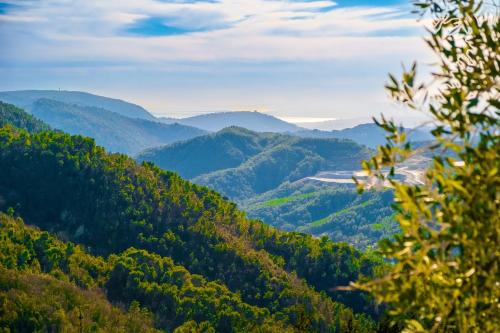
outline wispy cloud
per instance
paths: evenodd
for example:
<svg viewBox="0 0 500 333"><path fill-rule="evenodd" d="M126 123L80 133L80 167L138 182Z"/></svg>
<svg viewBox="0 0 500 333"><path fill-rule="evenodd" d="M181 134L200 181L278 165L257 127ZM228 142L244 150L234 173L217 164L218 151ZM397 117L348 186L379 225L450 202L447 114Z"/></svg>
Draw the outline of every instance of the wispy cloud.
<svg viewBox="0 0 500 333"><path fill-rule="evenodd" d="M408 1L398 0L122 0L7 0L0 2L0 71L5 79L0 84L0 89L37 88L65 88L90 90L135 100L155 110L192 110L262 108L291 116L301 116L336 117L354 111L366 114L377 113L385 107L382 87L386 72L394 68L387 65L414 58L428 58L421 36L422 24L409 14ZM358 91L363 91L364 98L358 98ZM189 98L195 90L197 99Z"/></svg>
<svg viewBox="0 0 500 333"><path fill-rule="evenodd" d="M226 0L214 1L167 1L147 0L95 1L83 0L69 1L48 0L44 1L25 1L15 7L6 1L0 8L3 13L0 17L2 28L0 35L3 41L18 46L22 50L32 47L37 53L30 52L33 59L44 60L66 58L86 60L95 56L105 60L110 58L149 61L188 59L194 60L233 59L304 59L348 57L361 57L376 44L381 45L387 54L413 46L413 41L406 36L418 36L420 26L411 17L401 16L401 8L387 5L394 2L378 1L381 5L367 6L368 1L347 1L351 5L329 1ZM1 57L0 61L30 60L28 53L20 55L13 48Z"/></svg>

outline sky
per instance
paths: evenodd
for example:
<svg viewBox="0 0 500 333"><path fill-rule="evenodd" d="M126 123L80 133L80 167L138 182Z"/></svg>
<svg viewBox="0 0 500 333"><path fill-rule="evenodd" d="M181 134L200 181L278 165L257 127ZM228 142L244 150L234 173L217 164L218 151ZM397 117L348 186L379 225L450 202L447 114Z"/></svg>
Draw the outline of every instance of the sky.
<svg viewBox="0 0 500 333"><path fill-rule="evenodd" d="M409 1L387 0L167 0L28 0L0 1L0 90L45 89L79 90L122 99L142 105L157 116L182 117L217 111L256 110L296 122L330 119L366 118L383 113L396 118L412 116L389 101L383 88L388 73L400 73L402 64L415 60L430 61L431 57L423 41L422 23L412 14Z"/></svg>

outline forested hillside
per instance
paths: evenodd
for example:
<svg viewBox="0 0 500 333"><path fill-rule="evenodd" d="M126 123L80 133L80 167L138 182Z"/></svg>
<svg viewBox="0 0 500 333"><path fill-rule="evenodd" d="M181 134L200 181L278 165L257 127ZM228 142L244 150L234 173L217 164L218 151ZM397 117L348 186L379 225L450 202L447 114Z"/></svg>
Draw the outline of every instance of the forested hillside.
<svg viewBox="0 0 500 333"><path fill-rule="evenodd" d="M0 213L0 298L3 302L0 306L0 326L9 332L62 331L79 331L80 327L90 330L155 332L151 316L135 304L131 304L129 312L114 306L106 299L102 289L95 289L102 284L109 269L102 258L89 256L81 248L70 243L65 244L46 233L24 226L22 220Z"/></svg>
<svg viewBox="0 0 500 333"><path fill-rule="evenodd" d="M374 313L370 304L361 293L334 292L335 286L346 285L357 278L360 273L371 275L379 260L365 256L348 246L315 239L308 235L281 232L258 221L246 219L236 206L212 191L185 181L175 174L163 171L149 163L138 164L124 155L107 153L90 139L49 131L31 135L23 130L5 127L0 130L0 210L9 210L11 206L28 224L37 226L62 239L80 243L93 255L112 256L107 259L108 264L113 264L112 255L132 256L125 265L118 265L109 283L104 285L106 296L112 303L124 297L127 302L136 301L154 314L156 328L172 327L181 323L188 325L189 311L174 307L158 306L158 298L174 284L177 289L194 279L188 277L199 273L201 281L191 283L197 287L212 282L220 283L222 289L237 296L230 303L230 310L215 309L215 319L194 318L198 324L208 320L211 327L219 327L218 317L234 331L247 331L234 323L244 323L234 312L242 311L247 315L255 314L264 325L270 316L274 325L282 325L298 331L359 331L363 332L372 330L375 324L363 315L355 314L339 301L359 311ZM162 269L154 271L158 264L186 272L170 277L161 275ZM134 268L134 260L141 260L139 271ZM93 279L99 280L99 273L92 269ZM122 283L128 288L116 290ZM158 318L171 318L164 323ZM61 255L51 251L56 258ZM179 280L167 280L176 276ZM139 282L139 290L134 289Z"/></svg>
<svg viewBox="0 0 500 333"><path fill-rule="evenodd" d="M293 331L279 319L272 317L266 309L251 306L242 302L240 297L216 282L209 282L201 276L191 274L184 268L174 264L170 258L131 248L118 254L114 254L105 259L89 255L84 249L71 243L64 243L47 233L26 227L21 219L16 219L0 213L0 281L1 287L0 295L5 301L0 323L14 331L50 330L54 326L59 330L77 330L79 326L110 331L123 329L129 332L143 332L154 331L153 326L169 331L196 326L214 328L218 331L248 331L253 328L266 330ZM125 305L127 312L111 305L111 303Z"/></svg>
<svg viewBox="0 0 500 333"><path fill-rule="evenodd" d="M259 219L268 224L283 230L304 232L317 236L327 236L335 242L346 242L359 248L374 247L380 239L392 237L398 230L397 224L393 219L391 205L393 201L393 193L389 190L372 190L359 195L354 185L325 183L318 181L305 179L291 183L284 183L278 188L241 202L242 209L246 211L250 217Z"/></svg>
<svg viewBox="0 0 500 333"><path fill-rule="evenodd" d="M344 241L359 248L364 249L369 246L375 246L380 239L394 235L397 231L396 224L391 217L392 192L373 191L359 197L353 185L318 182L303 178L311 176L322 170L356 170L363 159L369 157L369 150L349 140L301 138L280 134L254 132L242 128L232 127L216 133L161 147L147 150L138 155L138 159L151 161L165 169L177 172L182 176L192 179L196 183L213 188L236 202L250 217L259 219L268 224L287 231L299 231L318 236L326 236L335 241Z"/></svg>
<svg viewBox="0 0 500 333"><path fill-rule="evenodd" d="M94 138L96 142L111 151L133 154L145 148L157 146L181 140L187 140L206 133L196 128L176 124L168 125L153 121L135 118L130 118L98 107L82 106L46 99L38 99L30 106L31 114L42 120L54 128L59 129L71 134L79 134Z"/></svg>
<svg viewBox="0 0 500 333"><path fill-rule="evenodd" d="M148 149L140 153L136 158L141 161L150 161L166 170L172 170L189 179L204 174L223 169L236 167L246 161L251 157L256 155L269 148L289 139L289 137L277 134L269 133L259 133L237 127L229 127L225 129L213 134L198 137L190 140L176 143L166 146Z"/></svg>
<svg viewBox="0 0 500 333"><path fill-rule="evenodd" d="M163 168L177 172L192 179L196 183L208 186L214 189L233 200L247 199L253 196L273 189L287 181L295 181L307 176L311 176L321 170L356 170L359 166L361 161L369 156L369 150L349 140L302 138L286 135L253 132L239 128L229 128L212 135L146 151L138 156L139 160L146 160L151 161Z"/></svg>
<svg viewBox="0 0 500 333"><path fill-rule="evenodd" d="M226 169L194 178L194 182L211 187L234 200L240 200L249 198L255 195L263 193L279 186L284 182L291 182L299 180L305 177L314 175L321 170L356 170L363 159L369 157L369 151L351 140L325 139L315 139L291 137L287 141L264 151L235 168Z"/></svg>

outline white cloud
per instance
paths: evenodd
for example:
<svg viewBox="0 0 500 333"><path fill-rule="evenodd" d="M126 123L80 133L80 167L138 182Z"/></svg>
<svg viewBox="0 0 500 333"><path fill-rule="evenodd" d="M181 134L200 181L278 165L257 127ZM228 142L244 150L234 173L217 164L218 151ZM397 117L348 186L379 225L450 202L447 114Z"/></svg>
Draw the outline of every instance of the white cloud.
<svg viewBox="0 0 500 333"><path fill-rule="evenodd" d="M399 29L419 28L414 18L401 17L399 9L391 7L362 7L342 8L321 12L322 8L334 6L332 1L295 2L263 0L222 0L218 2L163 2L152 0L135 1L131 0L112 1L84 0L69 1L63 0L27 1L6 15L0 15L0 39L12 48L0 55L0 62L68 62L102 61L108 64L111 60L151 63L180 60L198 61L232 59L252 60L307 59L367 58L387 55L422 54L423 46L418 37L397 37ZM200 27L226 24L227 28L176 36L163 36L151 37L126 35L126 28L135 22L149 17L167 17L172 25ZM396 32L392 37L376 36L376 31L389 30Z"/></svg>
<svg viewBox="0 0 500 333"><path fill-rule="evenodd" d="M334 1L236 0L221 0L217 2L138 0L24 0L11 2L16 6L0 17L0 72L3 78L0 89L61 89L83 90L130 100L164 115L182 116L209 110L252 109L266 110L275 115L298 117L347 118L362 116L367 117L391 109L382 89L387 71L397 70L399 63L415 59L428 60L430 56L421 37L407 33L423 25L398 7L335 7ZM204 31L168 36L142 36L125 32L127 28L151 17L159 18L167 24ZM322 11L326 6L333 10Z"/></svg>

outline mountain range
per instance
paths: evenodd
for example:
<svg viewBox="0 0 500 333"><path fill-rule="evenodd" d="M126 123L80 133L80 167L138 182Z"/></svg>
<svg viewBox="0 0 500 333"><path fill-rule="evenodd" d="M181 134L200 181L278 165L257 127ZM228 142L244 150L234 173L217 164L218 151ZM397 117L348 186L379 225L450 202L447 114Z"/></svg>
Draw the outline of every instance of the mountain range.
<svg viewBox="0 0 500 333"><path fill-rule="evenodd" d="M137 156L138 160L145 160L153 162L163 168L177 172L184 177L191 179L196 183L210 187L234 200L241 200L274 189L284 182L293 181L316 174L319 170L357 170L362 160L369 157L369 150L351 140L304 138L284 134L268 133L259 133L236 127L231 127L218 132L186 141L144 151Z"/></svg>
<svg viewBox="0 0 500 333"><path fill-rule="evenodd" d="M141 150L191 138L211 132L216 132L227 127L235 126L245 128L257 132L272 132L312 138L333 138L350 139L372 148L385 142L385 132L373 124L364 124L345 129L328 131L303 128L272 116L254 111L225 112L213 113L178 119L162 117L158 118L140 106L120 100L76 91L31 90L19 91L0 92L0 100L17 106L37 116L53 127L74 134L80 134L94 137L98 143L113 151L135 154ZM422 141L430 139L430 135L424 130L412 130L408 132L412 141Z"/></svg>
<svg viewBox="0 0 500 333"><path fill-rule="evenodd" d="M185 118L178 119L168 118L161 118L164 122L171 123L175 123L176 122L185 125L196 127L212 132L216 132L225 128L233 126L245 128L257 132L273 132L278 133L293 132L301 130L302 128L269 115L255 111L239 111L235 112L225 112L211 113Z"/></svg>
<svg viewBox="0 0 500 333"><path fill-rule="evenodd" d="M77 134L90 137L109 151L125 153L135 157L139 161L150 161L164 169L176 172L197 184L210 187L236 203L252 217L284 230L305 232L317 236L325 235L336 241L345 241L359 248L375 245L379 239L390 236L396 232L390 216L390 194L372 193L370 198L363 201L359 198L342 204L342 198L355 198L355 191L352 186L335 183L326 184L309 178L320 173L329 172L350 174L359 169L360 162L371 155L370 147L385 143L385 134L374 124L366 124L343 130L325 131L303 129L270 116L255 112L228 112L187 118L190 124L204 126L207 130L176 123L167 124L165 119L156 118L142 107L122 101L80 92L54 91L21 91L0 93L0 97L15 101L19 105L26 105L33 118L19 109L14 113L2 113L3 122L13 122L17 126L29 130L56 129L71 134ZM261 132L233 126L214 132L209 132L234 123L261 130L270 128L271 132ZM415 141L428 139L424 131L410 132L410 137ZM339 198L340 202L333 202L331 198ZM404 172L414 172L411 167Z"/></svg>
<svg viewBox="0 0 500 333"><path fill-rule="evenodd" d="M200 129L178 124L165 124L158 121L155 117L139 106L122 101L80 92L36 91L0 92L0 100L12 102L17 106L23 108L55 129L61 130L71 134L78 134L94 138L98 144L111 151L125 153L133 155L144 149L188 139L208 133Z"/></svg>
<svg viewBox="0 0 500 333"><path fill-rule="evenodd" d="M98 107L69 104L54 100L46 99L38 99L31 106L31 114L37 117L55 128L71 134L78 134L94 138L98 144L113 152L119 152L133 155L144 149L193 138L200 135L206 134L206 132L197 128L176 124L169 125L154 121L137 118L130 118Z"/></svg>
<svg viewBox="0 0 500 333"><path fill-rule="evenodd" d="M177 119L171 118L161 118L161 120L167 123L177 123L203 129L210 132L216 132L228 127L236 126L258 132L269 132L286 134L303 137L314 138L327 138L350 139L371 148L373 148L386 142L386 132L373 123L359 124L360 119L351 120L349 123L359 125L345 126L348 127L338 130L327 130L313 129L309 123L306 128L286 122L275 117L254 111L250 112L241 111L239 112L226 112L212 113L186 118ZM424 129L406 129L409 135L409 139L416 142L429 140L433 137ZM327 125L325 128L332 127Z"/></svg>
<svg viewBox="0 0 500 333"><path fill-rule="evenodd" d="M33 104L40 99L47 99L54 100L68 104L73 105L94 107L108 110L130 118L136 118L150 120L156 120L155 117L142 107L138 105L121 100L78 91L44 90L23 90L19 91L8 91L0 92L0 100L17 106L24 109L25 111L30 112Z"/></svg>
<svg viewBox="0 0 500 333"><path fill-rule="evenodd" d="M368 147L373 148L386 143L386 132L375 124L371 123L369 124L361 124L353 127L340 130L325 131L317 130L300 130L293 133L295 135L303 137L324 138L330 138L349 139ZM431 140L432 138L431 133L421 129L405 129L408 135L408 139L413 142L419 142Z"/></svg>
<svg viewBox="0 0 500 333"><path fill-rule="evenodd" d="M346 242L359 248L374 247L381 238L393 236L398 230L393 220L390 205L393 199L391 191L368 191L360 197L354 184L327 183L309 178L322 171L353 173L360 168L361 161L368 158L371 153L369 149L350 140L342 139L330 139L302 138L285 134L269 133L259 133L236 127L230 127L215 133L157 148L148 149L137 156L138 161L150 161L164 169L174 171L198 184L210 187L237 203L252 218L259 219L282 230L304 232L318 236L327 236L332 240Z"/></svg>
<svg viewBox="0 0 500 333"><path fill-rule="evenodd" d="M368 316L377 314L372 302L359 292L341 293L335 286L347 285L361 274L372 275L383 262L371 254L366 255L345 244L338 244L304 234L283 232L256 220L247 219L237 206L210 189L190 183L174 173L165 171L150 163L138 163L123 154L110 154L89 138L39 128L39 122L12 105L1 104L7 126L0 128L0 207L0 222L0 291L5 309L1 324L11 331L41 331L67 323L95 330L104 329L112 321L117 329L143 330L243 332L253 331L272 332L374 332L378 324ZM309 140L298 141L297 148L317 144Z"/></svg>

